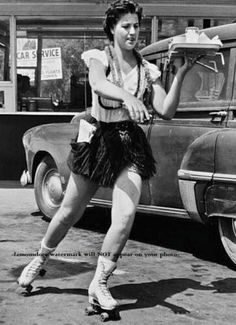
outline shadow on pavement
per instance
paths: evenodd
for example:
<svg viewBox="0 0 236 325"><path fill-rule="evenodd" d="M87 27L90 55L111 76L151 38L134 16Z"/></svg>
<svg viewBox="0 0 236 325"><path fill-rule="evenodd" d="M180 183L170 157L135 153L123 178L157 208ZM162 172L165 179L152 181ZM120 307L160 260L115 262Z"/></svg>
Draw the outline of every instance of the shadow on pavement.
<svg viewBox="0 0 236 325"><path fill-rule="evenodd" d="M175 313L186 314L190 312L187 309L168 302L165 300L176 294L183 292L188 289L201 290L213 290L212 286L205 286L200 284L200 282L185 278L176 278L174 279L169 279L156 282L149 282L133 284L128 284L118 285L111 288L111 292L114 298L118 300L120 305L119 308L120 311L148 308L159 306L167 307ZM37 286L31 293L23 292L22 294L27 297L49 294L63 294L87 296L89 295L87 289L79 288L61 288L50 286ZM130 302L131 299L135 302Z"/></svg>
<svg viewBox="0 0 236 325"><path fill-rule="evenodd" d="M183 292L188 289L199 290L213 290L212 286L206 286L197 281L186 278L175 278L173 279L169 279L163 280L156 282L150 282L134 284L126 284L114 287L113 295L120 300L121 305L119 310L128 310L148 308L157 306L157 305L169 308L169 309L175 313L184 314L191 313L187 309L168 302L165 300L176 294ZM135 302L127 303L122 303L122 300L128 300L135 300Z"/></svg>
<svg viewBox="0 0 236 325"><path fill-rule="evenodd" d="M10 180L3 181L5 180L0 180L0 189L2 188L9 189L13 188L14 189L18 188L20 189L25 188L21 185L20 181L16 180L8 181ZM33 188L33 185L32 184L28 184L26 188L28 189Z"/></svg>
<svg viewBox="0 0 236 325"><path fill-rule="evenodd" d="M161 247L189 253L200 259L224 265L230 268L234 269L234 267L227 258L219 240L218 233L215 225L208 226L188 220L137 213L135 219L134 225L130 235L130 239L149 244L156 245ZM75 227L102 233L106 233L110 225L110 209L94 207L88 207L80 221L75 224ZM41 216L43 220L47 221L40 212L35 212L31 214L36 217Z"/></svg>
<svg viewBox="0 0 236 325"><path fill-rule="evenodd" d="M39 287L35 287L35 288L32 292L28 293L25 293L24 296L29 297L47 294L65 294L86 296L88 295L88 291L87 289L75 288L67 288L61 289L57 287L47 286L49 287L37 286Z"/></svg>
<svg viewBox="0 0 236 325"><path fill-rule="evenodd" d="M64 278L73 276L77 275L94 270L95 266L92 264L85 262L72 262L64 260L63 261L57 260L51 257L46 266L47 271L45 277L47 279ZM19 277L23 269L26 264L23 265L18 267L11 270L11 275L15 278ZM32 258L32 256L29 260L29 262Z"/></svg>
<svg viewBox="0 0 236 325"><path fill-rule="evenodd" d="M221 264L231 267L226 257L218 237L217 230L215 225L207 226L187 220L137 213L133 227L130 235L130 239L137 241L159 246L165 248L172 249L193 254L195 257L205 260ZM75 226L81 228L99 232L106 233L110 224L110 210L101 208L92 208L87 209L83 217Z"/></svg>
<svg viewBox="0 0 236 325"><path fill-rule="evenodd" d="M162 306L170 309L173 313L180 314L189 314L190 311L182 307L167 301L167 299L175 295L191 289L192 291L184 294L187 296L195 296L194 290L212 291L212 294L217 293L236 293L236 279L232 278L228 278L212 282L207 285L203 285L198 281L186 278L174 278L172 279L167 279L156 282L133 283L129 284L118 285L111 288L111 292L114 298L118 300L120 304L119 309L121 311L139 309L149 308L157 306ZM81 288L61 288L50 286L37 286L32 292L23 294L26 296L33 296L49 294L65 294L81 296L87 296L88 294L87 289Z"/></svg>
<svg viewBox="0 0 236 325"><path fill-rule="evenodd" d="M203 285L198 281L186 278L170 278L172 279L167 279L156 282L132 283L113 286L115 287L110 288L113 297L119 301L119 310L122 311L138 309L150 308L158 306L166 307L176 314L190 314L191 312L187 309L167 301L168 299L177 294L182 293L189 289L193 289L191 291L184 294L189 297L190 297L195 295L194 289L197 295L199 290L212 292L212 294L219 293L236 293L236 279L232 278L228 278L212 282L207 285ZM37 286L31 293L24 292L23 295L27 297L49 294L65 294L81 296L88 296L87 288L61 288L50 286Z"/></svg>
<svg viewBox="0 0 236 325"><path fill-rule="evenodd" d="M216 293L236 293L236 278L226 278L224 279L211 282L212 286L213 285L215 291L213 292Z"/></svg>

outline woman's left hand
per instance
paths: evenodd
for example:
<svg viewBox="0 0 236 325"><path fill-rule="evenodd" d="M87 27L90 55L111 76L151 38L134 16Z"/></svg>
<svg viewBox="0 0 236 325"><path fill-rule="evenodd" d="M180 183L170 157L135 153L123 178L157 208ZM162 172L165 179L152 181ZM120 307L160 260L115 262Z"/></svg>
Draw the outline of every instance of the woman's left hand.
<svg viewBox="0 0 236 325"><path fill-rule="evenodd" d="M195 63L196 62L198 58L196 57L188 57L187 56L183 57L175 58L174 62L173 63L177 70L177 71L185 73L192 68Z"/></svg>

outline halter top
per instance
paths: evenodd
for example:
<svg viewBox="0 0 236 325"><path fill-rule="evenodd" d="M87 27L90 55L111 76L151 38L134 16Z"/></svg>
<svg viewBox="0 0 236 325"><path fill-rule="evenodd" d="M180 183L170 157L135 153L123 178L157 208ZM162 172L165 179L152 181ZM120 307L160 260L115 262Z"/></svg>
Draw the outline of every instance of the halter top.
<svg viewBox="0 0 236 325"><path fill-rule="evenodd" d="M98 96L92 89L92 105L91 114L96 120L108 123L113 122L128 120L130 119L127 109L120 108L109 110L104 109L99 103ZM121 71L123 82L123 89L130 93L134 94L137 88L138 76L138 64L127 74L125 74ZM89 69L90 59L96 59L100 61L104 65L104 69L107 70L108 66L108 61L107 56L104 50L103 51L96 49L92 49L82 53L81 57ZM145 76L145 70L142 64L140 67L140 84L139 91L136 97L142 100L147 84ZM160 77L161 73L157 66L146 61L149 71L151 79L153 83ZM112 77L110 73L107 77L108 81L112 81Z"/></svg>

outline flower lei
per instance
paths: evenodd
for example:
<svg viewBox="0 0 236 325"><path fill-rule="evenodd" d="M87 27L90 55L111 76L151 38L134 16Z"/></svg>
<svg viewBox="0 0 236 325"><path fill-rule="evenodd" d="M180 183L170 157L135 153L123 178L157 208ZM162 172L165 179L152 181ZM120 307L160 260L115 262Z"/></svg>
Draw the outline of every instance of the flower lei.
<svg viewBox="0 0 236 325"><path fill-rule="evenodd" d="M152 82L149 70L147 61L143 59L141 55L138 51L134 49L134 54L136 58L138 67L138 74L137 87L133 96L137 97L140 92L141 85L144 85L145 89L143 97L145 106L149 106L150 104L151 93L152 87ZM120 67L117 56L114 49L112 45L108 45L105 49L107 56L108 60L108 64L112 78L112 82L119 87L123 88L123 80ZM108 109L114 109L122 107L119 101L112 100L108 100L104 98L99 97L99 103L103 108ZM144 79L141 83L141 66L145 67L144 68Z"/></svg>
<svg viewBox="0 0 236 325"><path fill-rule="evenodd" d="M144 77L146 82L145 87L146 88L143 96L143 100L146 107L150 106L151 102L152 84L153 83L151 77L150 72L148 67L148 63L142 56L139 52L134 49L134 53L136 57L138 62L140 62L144 68Z"/></svg>

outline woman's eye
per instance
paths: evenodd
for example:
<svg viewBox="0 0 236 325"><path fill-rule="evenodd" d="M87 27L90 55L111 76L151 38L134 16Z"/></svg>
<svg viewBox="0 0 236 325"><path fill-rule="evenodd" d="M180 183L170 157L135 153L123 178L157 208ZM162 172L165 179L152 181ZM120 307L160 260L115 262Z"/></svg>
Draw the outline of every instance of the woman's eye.
<svg viewBox="0 0 236 325"><path fill-rule="evenodd" d="M135 29L138 29L139 27L138 23L137 25L132 25L134 26L129 25L125 25L121 26L125 29L128 29L132 27Z"/></svg>

